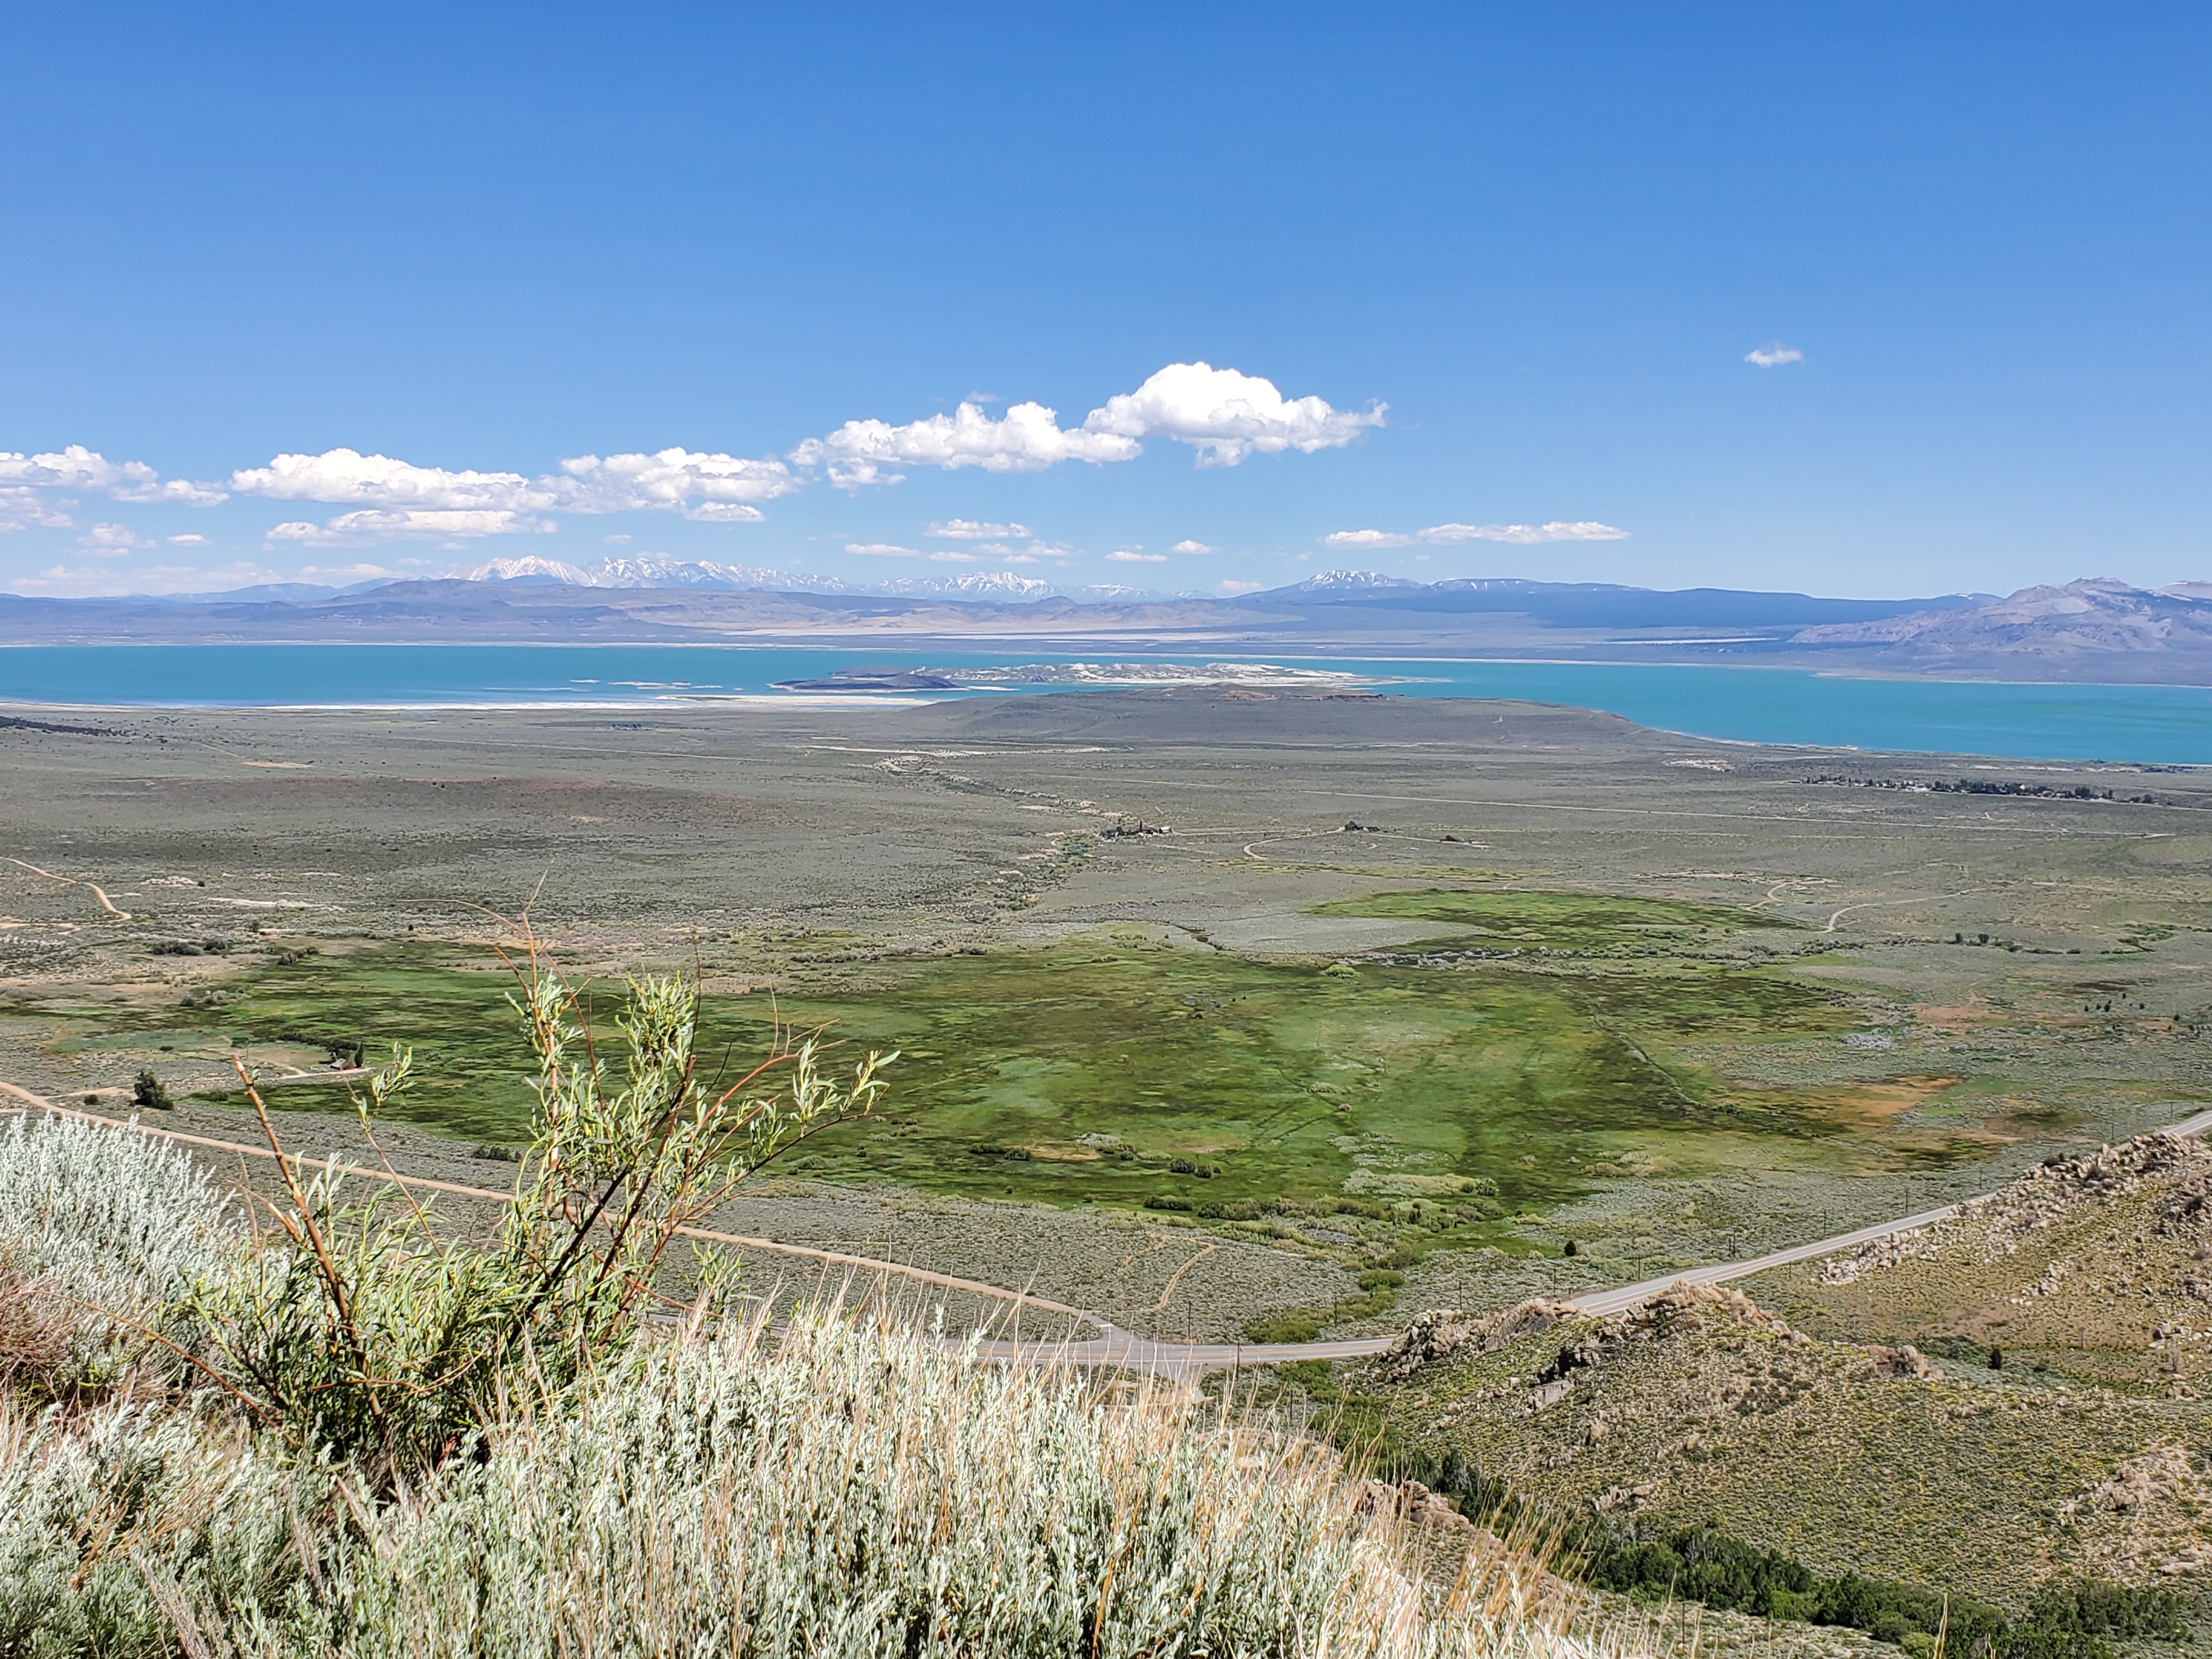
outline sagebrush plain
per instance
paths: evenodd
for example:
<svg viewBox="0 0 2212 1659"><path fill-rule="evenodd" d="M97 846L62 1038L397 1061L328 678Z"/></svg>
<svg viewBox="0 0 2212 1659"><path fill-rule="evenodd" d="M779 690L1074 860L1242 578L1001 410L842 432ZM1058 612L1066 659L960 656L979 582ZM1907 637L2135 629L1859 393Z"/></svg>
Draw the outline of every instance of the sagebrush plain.
<svg viewBox="0 0 2212 1659"><path fill-rule="evenodd" d="M1518 704L1306 696L1240 689L1006 698L922 708L36 713L8 729L0 1073L26 1088L118 1106L151 1069L201 1130L242 1122L230 1054L258 1068L300 1134L339 1145L352 1133L330 1062L414 1047L419 1081L391 1146L403 1165L489 1180L527 1118L526 1066L493 949L526 902L568 972L617 1000L625 973L678 967L702 976L705 1046L737 1064L779 1020L901 1053L882 1122L810 1142L724 1212L733 1229L881 1255L1066 1299L1158 1335L1386 1329L1428 1304L1478 1308L1784 1244L1985 1188L2058 1147L2123 1137L2188 1115L2203 1099L2208 791L2173 769L1758 749L1681 738L1582 712Z"/></svg>

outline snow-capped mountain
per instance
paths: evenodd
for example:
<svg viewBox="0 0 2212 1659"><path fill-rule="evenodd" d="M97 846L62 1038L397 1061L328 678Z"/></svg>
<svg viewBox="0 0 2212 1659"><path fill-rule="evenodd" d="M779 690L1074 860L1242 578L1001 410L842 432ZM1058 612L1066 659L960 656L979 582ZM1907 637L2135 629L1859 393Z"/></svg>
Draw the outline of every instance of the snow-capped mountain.
<svg viewBox="0 0 2212 1659"><path fill-rule="evenodd" d="M742 591L858 592L837 579L712 561L678 561L654 554L603 558L582 566L537 556L496 559L452 573L455 578L471 580L527 581L617 588L710 588Z"/></svg>
<svg viewBox="0 0 2212 1659"><path fill-rule="evenodd" d="M1427 585L1419 582L1369 571L1332 569L1285 587L1271 590L1277 594L1311 593L1334 595L1418 589Z"/></svg>
<svg viewBox="0 0 2212 1659"><path fill-rule="evenodd" d="M1007 570L989 570L941 578L895 578L863 588L854 588L848 591L905 597L938 597L983 599L1035 600L1054 596L1061 591L1050 583Z"/></svg>

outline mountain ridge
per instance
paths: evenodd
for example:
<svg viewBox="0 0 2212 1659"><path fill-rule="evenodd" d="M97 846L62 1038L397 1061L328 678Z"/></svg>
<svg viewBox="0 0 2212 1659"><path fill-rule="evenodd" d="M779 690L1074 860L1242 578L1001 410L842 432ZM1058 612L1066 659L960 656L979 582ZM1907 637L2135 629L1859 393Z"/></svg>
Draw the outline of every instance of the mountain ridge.
<svg viewBox="0 0 2212 1659"><path fill-rule="evenodd" d="M865 641L1179 653L1232 650L1328 656L1475 655L1632 663L1711 663L1943 678L2212 684L2212 584L2182 582L2148 591L2106 577L1988 593L1876 601L1722 588L1663 589L1484 577L1421 583L1370 572L1332 569L1283 586L1238 596L1159 592L1120 586L1064 590L1023 574L994 570L855 586L826 576L799 587L790 572L629 555L579 567L538 558L506 561L447 577L371 582L341 590L287 583L211 594L72 599L0 594L0 641L21 643L316 641L860 643Z"/></svg>
<svg viewBox="0 0 2212 1659"><path fill-rule="evenodd" d="M1985 660L2002 653L2017 659L2063 655L2160 653L2212 653L2212 584L2185 582L2147 591L2112 578L2090 578L2060 585L2038 585L1976 607L1911 612L1876 620L1812 626L1793 636L1792 644L1822 647L1877 647L1930 663L1949 659Z"/></svg>

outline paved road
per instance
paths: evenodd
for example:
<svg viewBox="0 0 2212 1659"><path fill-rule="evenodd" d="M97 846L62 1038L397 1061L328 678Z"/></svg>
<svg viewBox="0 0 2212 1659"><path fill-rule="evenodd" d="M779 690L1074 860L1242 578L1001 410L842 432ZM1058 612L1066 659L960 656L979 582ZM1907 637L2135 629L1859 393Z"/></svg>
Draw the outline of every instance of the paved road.
<svg viewBox="0 0 2212 1659"><path fill-rule="evenodd" d="M1084 1341L986 1342L979 1349L987 1357L1020 1362L1102 1366L1179 1377L1245 1366L1372 1357L1387 1350L1393 1338L1369 1338L1286 1344L1182 1343L1158 1340L1122 1330L1093 1312L992 1286L890 1262L756 1238L684 1228L687 1235L707 1241L793 1255L854 1269L886 1272L942 1286L1010 1301L1094 1325L1101 1335ZM1955 1215L1961 1206L1952 1204L1752 1258L1692 1269L1565 1299L1585 1313L1601 1315L1623 1311L1680 1283L1718 1285L1803 1261L1834 1255L1881 1238L1926 1226ZM118 1127L132 1126L55 1104L21 1086L0 1080L0 1092L59 1115ZM177 1142L268 1158L270 1150L138 1126L139 1132ZM416 1177L390 1176L398 1182L498 1201L513 1201L510 1194ZM2196 1137L2212 1127L2212 1109L2171 1125L2166 1133ZM319 1159L295 1160L314 1169L325 1167Z"/></svg>

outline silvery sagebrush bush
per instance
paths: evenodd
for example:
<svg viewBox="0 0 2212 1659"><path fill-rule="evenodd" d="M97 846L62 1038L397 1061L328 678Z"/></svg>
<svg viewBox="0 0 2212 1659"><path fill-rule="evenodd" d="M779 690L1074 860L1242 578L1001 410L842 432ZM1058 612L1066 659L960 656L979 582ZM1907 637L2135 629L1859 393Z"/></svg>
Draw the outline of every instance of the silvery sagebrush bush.
<svg viewBox="0 0 2212 1659"><path fill-rule="evenodd" d="M1566 1658L1588 1650L1535 1605L1535 1564L1501 1553L1469 1571L1448 1606L1426 1607L1396 1524L1360 1512L1359 1491L1326 1449L1163 1389L1119 1395L1084 1373L999 1364L920 1331L848 1318L833 1306L800 1314L786 1329L647 1340L557 1404L489 1430L483 1459L453 1459L420 1486L378 1501L360 1475L209 1415L126 1407L70 1431L54 1418L0 1431L0 1652L54 1655L185 1652L485 1659L530 1656L1050 1655L1085 1659L1156 1654Z"/></svg>
<svg viewBox="0 0 2212 1659"><path fill-rule="evenodd" d="M1451 1608L1425 1613L1397 1527L1360 1512L1359 1490L1328 1449L1159 1387L1120 1396L1087 1373L995 1364L911 1330L849 1321L832 1308L802 1316L775 1340L757 1331L639 1352L626 1375L591 1390L572 1420L469 1470L438 1504L395 1525L358 1609L398 1649L436 1652L635 1654L744 1651L762 1655L1334 1655L1488 1654L1550 1644L1525 1602L1540 1575L1523 1559L1468 1580ZM440 1633L472 1610L482 1647L440 1646Z"/></svg>
<svg viewBox="0 0 2212 1659"><path fill-rule="evenodd" d="M213 1630L242 1650L308 1652L331 1627L331 1611L310 1592L333 1584L316 1552L337 1572L353 1544L333 1530L313 1532L304 1516L330 1510L333 1477L321 1463L271 1455L236 1425L183 1406L110 1405L71 1418L58 1405L34 1414L17 1401L0 1401L0 1655L32 1659L123 1658L179 1653L180 1629Z"/></svg>
<svg viewBox="0 0 2212 1659"><path fill-rule="evenodd" d="M33 1351L16 1354L0 1339L0 1373L39 1371L20 1378L50 1389L95 1388L114 1379L128 1360L155 1348L157 1370L175 1358L149 1340L155 1331L190 1350L202 1335L183 1307L191 1285L217 1280L237 1264L241 1223L236 1202L188 1153L155 1139L71 1118L26 1113L0 1125L0 1297L9 1302L9 1330Z"/></svg>

